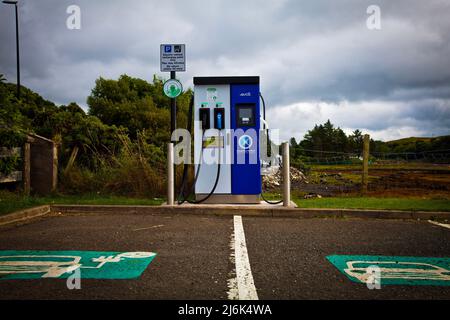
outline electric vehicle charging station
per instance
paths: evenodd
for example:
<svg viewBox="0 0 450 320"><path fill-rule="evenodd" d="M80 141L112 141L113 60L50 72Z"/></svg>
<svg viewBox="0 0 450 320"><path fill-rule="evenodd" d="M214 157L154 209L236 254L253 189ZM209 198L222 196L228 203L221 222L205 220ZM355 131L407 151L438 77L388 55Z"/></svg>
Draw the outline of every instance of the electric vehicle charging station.
<svg viewBox="0 0 450 320"><path fill-rule="evenodd" d="M261 167L259 137L260 121L260 105L259 76L239 76L237 77L194 77L194 154L196 178L194 187L196 201L203 201L207 203L214 203L259 204L262 189L261 182Z"/></svg>

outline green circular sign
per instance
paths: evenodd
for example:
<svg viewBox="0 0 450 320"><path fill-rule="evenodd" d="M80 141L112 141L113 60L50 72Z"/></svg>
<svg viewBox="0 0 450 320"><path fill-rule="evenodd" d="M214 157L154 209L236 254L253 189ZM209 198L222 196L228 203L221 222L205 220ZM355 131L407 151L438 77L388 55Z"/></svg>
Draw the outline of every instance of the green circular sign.
<svg viewBox="0 0 450 320"><path fill-rule="evenodd" d="M182 93L183 89L182 85L178 80L174 79L169 79L164 83L163 90L165 95L170 98L175 98L179 96Z"/></svg>

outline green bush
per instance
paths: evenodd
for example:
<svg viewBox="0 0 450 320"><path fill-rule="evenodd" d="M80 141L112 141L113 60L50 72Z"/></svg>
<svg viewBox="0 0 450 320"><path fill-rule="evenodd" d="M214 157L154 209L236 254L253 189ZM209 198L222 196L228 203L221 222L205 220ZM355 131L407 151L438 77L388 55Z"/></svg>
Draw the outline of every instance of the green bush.
<svg viewBox="0 0 450 320"><path fill-rule="evenodd" d="M20 156L18 155L13 155L15 156L1 157L0 160L0 174L7 175L9 175L11 172L21 170L22 164L22 160Z"/></svg>
<svg viewBox="0 0 450 320"><path fill-rule="evenodd" d="M96 193L110 195L157 196L165 194L165 179L160 178L165 176L164 161L161 161L164 156L162 150L145 142L143 134L139 133L136 141L131 141L128 136L121 134L117 134L117 139L121 144L120 151L115 154L108 155L96 154L96 166L93 168L77 165L66 172L61 173L62 177L60 185L61 192L69 194Z"/></svg>

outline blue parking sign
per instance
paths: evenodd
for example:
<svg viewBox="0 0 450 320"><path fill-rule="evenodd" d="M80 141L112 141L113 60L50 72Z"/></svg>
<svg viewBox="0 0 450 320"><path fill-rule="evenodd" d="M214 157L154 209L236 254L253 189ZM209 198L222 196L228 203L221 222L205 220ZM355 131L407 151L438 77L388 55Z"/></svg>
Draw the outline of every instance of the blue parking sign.
<svg viewBox="0 0 450 320"><path fill-rule="evenodd" d="M170 53L172 50L172 46L170 45L166 45L164 48L164 52L166 53Z"/></svg>

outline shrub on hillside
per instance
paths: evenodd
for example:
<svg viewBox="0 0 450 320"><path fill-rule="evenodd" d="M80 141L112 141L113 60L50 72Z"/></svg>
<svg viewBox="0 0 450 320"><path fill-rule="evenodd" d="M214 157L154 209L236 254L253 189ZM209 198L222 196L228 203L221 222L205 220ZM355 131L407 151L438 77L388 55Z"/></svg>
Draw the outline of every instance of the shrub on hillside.
<svg viewBox="0 0 450 320"><path fill-rule="evenodd" d="M165 179L161 179L165 174L164 161L162 160L164 157L163 151L153 145L146 143L142 133L138 133L138 137L135 141L131 141L126 135L118 134L117 138L121 145L119 153L108 155L96 154L96 168L90 168L76 165L66 172L61 173L62 177L60 185L60 188L63 193L75 194L95 192L101 194L143 196L157 196L165 194Z"/></svg>

